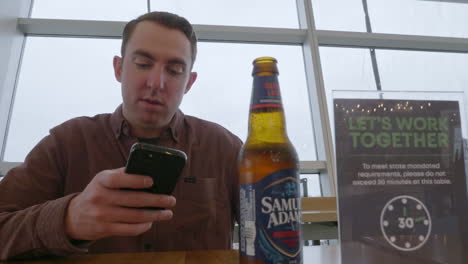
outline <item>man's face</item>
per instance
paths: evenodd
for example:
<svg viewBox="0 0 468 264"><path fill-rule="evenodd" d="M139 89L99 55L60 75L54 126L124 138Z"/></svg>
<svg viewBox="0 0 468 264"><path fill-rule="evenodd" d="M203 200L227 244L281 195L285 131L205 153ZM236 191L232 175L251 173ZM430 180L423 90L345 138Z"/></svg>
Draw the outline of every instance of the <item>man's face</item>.
<svg viewBox="0 0 468 264"><path fill-rule="evenodd" d="M150 130L160 130L168 125L181 103L184 94L188 92L196 78L196 73L191 72L191 49L189 40L181 31L170 29L156 23L144 20L137 25L128 41L123 58L114 57L114 67L116 79L121 83L123 102L123 115L130 124L133 131Z"/></svg>

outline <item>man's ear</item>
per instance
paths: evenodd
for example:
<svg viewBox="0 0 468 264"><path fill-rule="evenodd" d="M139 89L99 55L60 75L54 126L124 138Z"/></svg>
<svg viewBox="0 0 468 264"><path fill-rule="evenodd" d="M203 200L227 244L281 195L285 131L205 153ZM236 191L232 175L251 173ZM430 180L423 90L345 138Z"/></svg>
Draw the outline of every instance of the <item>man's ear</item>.
<svg viewBox="0 0 468 264"><path fill-rule="evenodd" d="M188 82L186 86L184 94L186 94L191 88L194 82L196 81L197 77L197 72L191 72L190 75Z"/></svg>
<svg viewBox="0 0 468 264"><path fill-rule="evenodd" d="M122 66L123 60L122 58L118 56L114 56L113 60L113 64L115 77L117 81L121 82Z"/></svg>

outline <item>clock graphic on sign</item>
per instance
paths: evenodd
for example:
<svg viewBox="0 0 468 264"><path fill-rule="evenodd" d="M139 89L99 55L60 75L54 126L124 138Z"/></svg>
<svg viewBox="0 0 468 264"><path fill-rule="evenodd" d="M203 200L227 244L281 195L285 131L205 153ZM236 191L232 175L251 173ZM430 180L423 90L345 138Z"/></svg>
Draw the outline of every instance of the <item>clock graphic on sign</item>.
<svg viewBox="0 0 468 264"><path fill-rule="evenodd" d="M418 249L424 245L430 236L431 230L431 218L426 206L421 201L414 197L406 195L404 195L391 198L381 211L380 224L382 232L387 242L395 248L402 251L413 251Z"/></svg>

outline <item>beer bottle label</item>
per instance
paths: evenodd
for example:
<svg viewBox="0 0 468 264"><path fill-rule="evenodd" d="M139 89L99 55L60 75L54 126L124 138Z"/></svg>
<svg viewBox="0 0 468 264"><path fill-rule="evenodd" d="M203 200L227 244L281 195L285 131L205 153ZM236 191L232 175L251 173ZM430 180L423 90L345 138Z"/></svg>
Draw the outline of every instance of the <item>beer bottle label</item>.
<svg viewBox="0 0 468 264"><path fill-rule="evenodd" d="M256 76L254 79L254 87L252 90L251 109L263 108L265 107L282 108L282 105L280 91L278 83L277 75L268 75L266 76Z"/></svg>
<svg viewBox="0 0 468 264"><path fill-rule="evenodd" d="M272 173L258 182L254 183L240 185L240 208L241 212L240 227L240 254L245 257L257 259L265 263L286 264L293 264L302 263L302 254L301 250L302 246L300 208L299 182L297 178L297 170L290 169L286 169Z"/></svg>

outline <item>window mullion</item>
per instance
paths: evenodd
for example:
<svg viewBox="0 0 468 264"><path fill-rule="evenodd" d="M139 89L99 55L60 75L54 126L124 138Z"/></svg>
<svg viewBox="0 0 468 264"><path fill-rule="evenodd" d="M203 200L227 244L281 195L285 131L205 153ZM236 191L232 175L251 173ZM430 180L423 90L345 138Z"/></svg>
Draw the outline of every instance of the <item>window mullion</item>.
<svg viewBox="0 0 468 264"><path fill-rule="evenodd" d="M320 183L323 196L335 196L334 157L333 143L331 133L330 122L326 102L326 96L320 59L319 49L311 3L309 0L297 0L298 14L300 27L307 30L307 34L303 46L303 50L307 82L309 89L309 98L312 121L312 125L314 130L316 148L318 160L326 160L326 172L320 173Z"/></svg>

